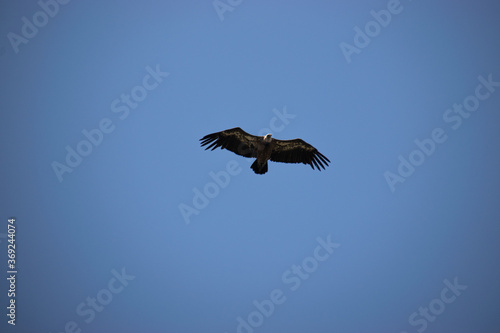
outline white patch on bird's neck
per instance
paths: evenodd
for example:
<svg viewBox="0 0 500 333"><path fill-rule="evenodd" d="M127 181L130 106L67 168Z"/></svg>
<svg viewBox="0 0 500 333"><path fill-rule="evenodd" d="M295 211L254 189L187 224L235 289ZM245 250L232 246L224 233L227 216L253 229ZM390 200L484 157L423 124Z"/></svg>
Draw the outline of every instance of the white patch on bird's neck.
<svg viewBox="0 0 500 333"><path fill-rule="evenodd" d="M265 134L263 141L267 143L271 142L272 140L272 136L271 134L267 134L266 136Z"/></svg>

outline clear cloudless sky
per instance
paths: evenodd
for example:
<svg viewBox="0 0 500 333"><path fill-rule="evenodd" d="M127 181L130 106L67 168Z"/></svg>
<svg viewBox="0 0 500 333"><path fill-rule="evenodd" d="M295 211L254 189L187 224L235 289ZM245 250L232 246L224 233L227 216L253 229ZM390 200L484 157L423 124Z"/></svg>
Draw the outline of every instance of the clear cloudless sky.
<svg viewBox="0 0 500 333"><path fill-rule="evenodd" d="M0 147L1 151L0 196L0 332L212 332L216 333L313 332L329 333L498 332L500 325L500 155L500 6L497 1L406 0L320 1L214 1L4 1L0 13ZM331 160L330 167L320 172L302 164L270 163L267 175L254 175L249 160L224 150L204 151L198 141L204 135L238 126L253 134L271 133L278 139L303 138ZM16 270L15 297L8 297L7 226L9 217L15 217ZM15 299L16 327L7 323L8 303Z"/></svg>

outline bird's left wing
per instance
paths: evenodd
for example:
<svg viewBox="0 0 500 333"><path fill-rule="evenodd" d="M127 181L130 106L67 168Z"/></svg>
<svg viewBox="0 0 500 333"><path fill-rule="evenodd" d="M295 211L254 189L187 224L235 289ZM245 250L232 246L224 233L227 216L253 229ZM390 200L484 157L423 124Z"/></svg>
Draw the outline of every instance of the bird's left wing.
<svg viewBox="0 0 500 333"><path fill-rule="evenodd" d="M209 149L213 150L219 147L222 149L226 149L244 157L256 157L256 153L254 148L259 140L259 137L251 135L237 126L236 128L231 129L206 135L201 140L201 146L207 146L205 150Z"/></svg>
<svg viewBox="0 0 500 333"><path fill-rule="evenodd" d="M328 158L322 154L314 147L301 139L287 140L278 140L274 139L275 145L270 158L271 161L289 163L300 163L309 164L314 170L315 166L319 170L324 169L330 162Z"/></svg>

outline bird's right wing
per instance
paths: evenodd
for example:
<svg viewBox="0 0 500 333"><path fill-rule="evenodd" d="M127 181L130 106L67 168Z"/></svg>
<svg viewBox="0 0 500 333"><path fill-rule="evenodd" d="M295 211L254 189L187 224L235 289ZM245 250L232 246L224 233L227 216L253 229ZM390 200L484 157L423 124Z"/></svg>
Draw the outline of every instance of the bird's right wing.
<svg viewBox="0 0 500 333"><path fill-rule="evenodd" d="M292 140L274 140L275 146L270 158L271 161L289 163L298 163L309 164L312 168L320 171L326 167L330 161L327 157L322 154L314 147L301 139L296 139Z"/></svg>

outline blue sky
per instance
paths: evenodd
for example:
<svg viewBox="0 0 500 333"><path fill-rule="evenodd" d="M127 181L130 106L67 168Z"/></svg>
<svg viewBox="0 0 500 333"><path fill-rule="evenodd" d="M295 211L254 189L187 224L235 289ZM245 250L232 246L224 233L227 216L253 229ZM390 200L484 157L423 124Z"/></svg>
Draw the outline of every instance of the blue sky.
<svg viewBox="0 0 500 333"><path fill-rule="evenodd" d="M499 156L500 90L500 6L494 0L471 3L447 1L358 1L354 3L286 1L198 1L90 2L44 0L2 4L0 55L2 108L0 126L2 156L0 237L2 332L323 332L492 332L499 329L500 198ZM260 177L249 168L252 161L226 151L205 152L198 144L203 135L238 126L255 135L270 132L278 139L304 138L333 162L321 173L304 165L270 163L268 173ZM7 227L9 217L16 218L16 296L7 297ZM7 323L7 306L12 298L16 303L16 328Z"/></svg>

